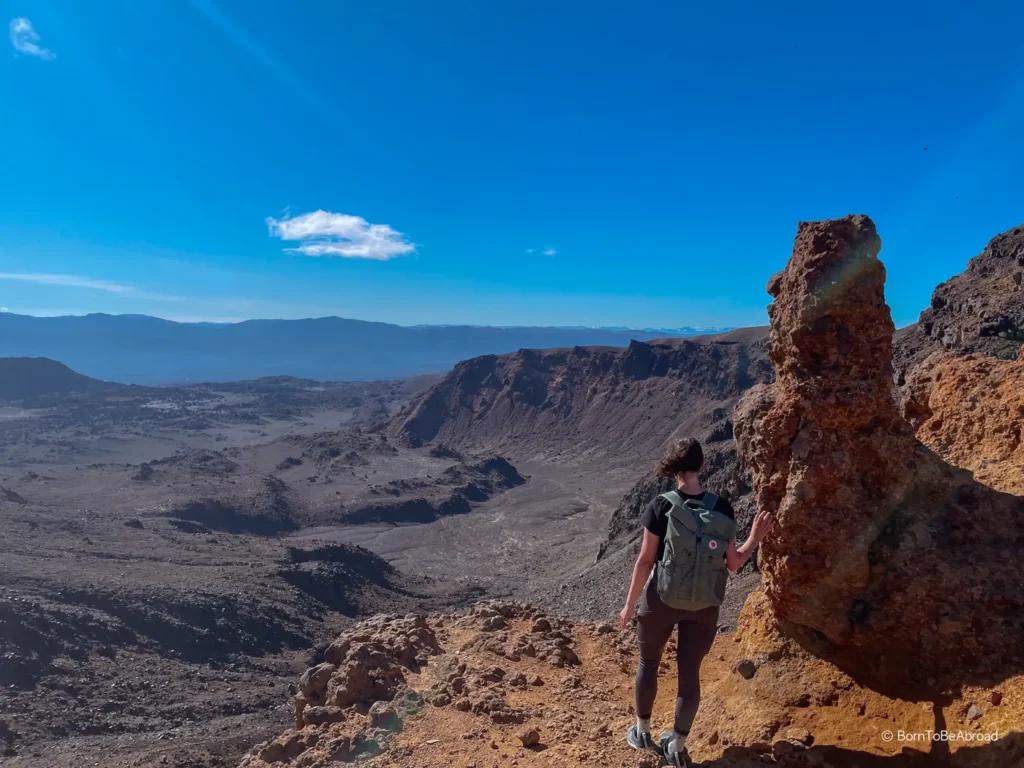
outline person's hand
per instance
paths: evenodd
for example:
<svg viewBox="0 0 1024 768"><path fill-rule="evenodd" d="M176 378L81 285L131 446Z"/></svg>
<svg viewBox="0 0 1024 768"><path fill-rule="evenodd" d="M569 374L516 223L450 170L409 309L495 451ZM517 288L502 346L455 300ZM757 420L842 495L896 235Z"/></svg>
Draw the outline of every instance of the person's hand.
<svg viewBox="0 0 1024 768"><path fill-rule="evenodd" d="M619 627L624 630L628 627L633 613L631 605L626 605L619 614Z"/></svg>
<svg viewBox="0 0 1024 768"><path fill-rule="evenodd" d="M773 515L765 510L761 510L756 514L752 524L750 536L756 544L760 542L772 527L774 525L775 519Z"/></svg>

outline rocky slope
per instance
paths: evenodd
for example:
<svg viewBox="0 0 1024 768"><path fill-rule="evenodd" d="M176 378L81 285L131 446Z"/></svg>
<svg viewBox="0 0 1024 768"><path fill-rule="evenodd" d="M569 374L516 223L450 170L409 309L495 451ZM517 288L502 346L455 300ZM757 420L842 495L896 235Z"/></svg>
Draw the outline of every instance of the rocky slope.
<svg viewBox="0 0 1024 768"><path fill-rule="evenodd" d="M934 291L929 308L922 312L918 323L897 333L894 362L897 374L903 374L934 351L945 350L958 355L972 353L1012 360L1024 341L1024 226L1019 226L993 238L981 254L971 259L966 270L938 286Z"/></svg>
<svg viewBox="0 0 1024 768"><path fill-rule="evenodd" d="M376 617L340 635L299 679L293 703L295 725L280 736L255 747L241 760L240 768L319 768L357 762L375 768L495 768L506 765L563 767L581 765L656 768L662 763L653 753L635 753L624 744L624 732L633 720L632 693L636 654L634 633L602 624L567 622L523 603L486 602L462 613ZM770 648L772 656L746 655L760 628L744 626L742 643L731 635L720 635L701 669L704 679L729 698L714 695L700 711L694 730L692 756L708 767L743 768L768 764L841 768L900 768L929 765L930 744L887 741L884 732L899 727L916 734L934 726L936 719L975 737L976 741L954 744L951 766L1005 768L1024 755L1024 743L1015 731L1024 716L1024 686L1008 687L997 697L975 691L931 709L914 702L888 699L838 671L815 677L820 670L781 665L790 652L783 639ZM657 727L671 723L672 695L661 695L653 719ZM664 691L674 688L674 648L671 642L661 672ZM726 709L722 701L743 701L746 709ZM789 702L788 714L775 714L777 702ZM1004 736L994 744L982 740L998 730Z"/></svg>
<svg viewBox="0 0 1024 768"><path fill-rule="evenodd" d="M617 613L639 539L638 519L643 504L656 492L669 486L648 473L669 440L685 435L700 438L706 451L705 484L733 500L744 531L752 515L752 497L736 454L731 413L740 395L754 383L771 381L773 374L765 352L765 329L751 328L716 336L632 344L626 349L577 347L559 350L522 350L513 354L478 358L460 363L447 377L396 414L385 429L392 441L483 451L500 451L516 460L549 462L565 468L600 464L629 478L641 477L601 525L608 528L595 559L553 591L530 596L546 609L577 617Z"/></svg>

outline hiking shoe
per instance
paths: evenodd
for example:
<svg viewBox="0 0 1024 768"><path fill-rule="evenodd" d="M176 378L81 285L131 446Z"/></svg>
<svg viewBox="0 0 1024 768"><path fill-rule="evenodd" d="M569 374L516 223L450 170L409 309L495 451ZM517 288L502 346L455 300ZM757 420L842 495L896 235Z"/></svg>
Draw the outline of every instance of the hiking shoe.
<svg viewBox="0 0 1024 768"><path fill-rule="evenodd" d="M673 731L666 731L661 734L659 742L660 750L668 765L677 768L692 768L692 764L685 748L677 752L669 752L669 746L675 736Z"/></svg>
<svg viewBox="0 0 1024 768"><path fill-rule="evenodd" d="M645 749L657 751L658 747L656 746L650 733L648 732L640 733L635 723L628 730L626 736L627 744L634 749L640 750Z"/></svg>

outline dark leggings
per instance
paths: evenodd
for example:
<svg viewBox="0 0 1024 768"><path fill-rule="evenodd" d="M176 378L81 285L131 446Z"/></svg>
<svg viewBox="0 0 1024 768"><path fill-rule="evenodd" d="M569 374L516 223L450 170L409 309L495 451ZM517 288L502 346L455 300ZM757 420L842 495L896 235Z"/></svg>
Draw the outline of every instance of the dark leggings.
<svg viewBox="0 0 1024 768"><path fill-rule="evenodd" d="M674 728L678 733L688 734L698 709L700 698L700 685L699 672L702 660L709 652L717 632L718 608L712 607L697 611L686 611L669 608L660 599L652 579L645 588L636 617L640 660L635 683L636 712L639 718L650 719L657 692L659 667L665 647L674 629L678 627L677 660L677 693Z"/></svg>

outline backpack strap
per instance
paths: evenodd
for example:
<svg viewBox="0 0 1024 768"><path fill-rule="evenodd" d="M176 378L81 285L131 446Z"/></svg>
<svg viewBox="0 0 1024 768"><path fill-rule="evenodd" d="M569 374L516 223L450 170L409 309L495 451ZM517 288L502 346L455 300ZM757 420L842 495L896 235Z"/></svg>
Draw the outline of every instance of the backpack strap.
<svg viewBox="0 0 1024 768"><path fill-rule="evenodd" d="M710 492L706 492L702 498L701 503L704 508L709 511L715 511L715 507L720 499L720 495ZM660 495L660 497L670 502L672 505L682 507L685 503L680 495L675 491L670 491Z"/></svg>
<svg viewBox="0 0 1024 768"><path fill-rule="evenodd" d="M660 495L660 497L666 500L674 506L681 507L684 505L683 500L676 491L670 491Z"/></svg>

